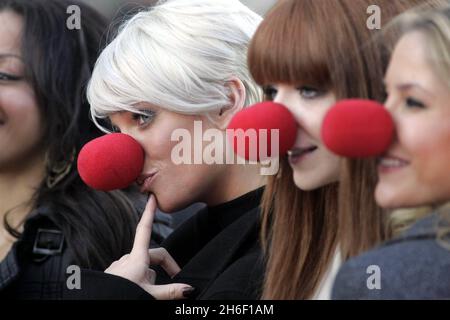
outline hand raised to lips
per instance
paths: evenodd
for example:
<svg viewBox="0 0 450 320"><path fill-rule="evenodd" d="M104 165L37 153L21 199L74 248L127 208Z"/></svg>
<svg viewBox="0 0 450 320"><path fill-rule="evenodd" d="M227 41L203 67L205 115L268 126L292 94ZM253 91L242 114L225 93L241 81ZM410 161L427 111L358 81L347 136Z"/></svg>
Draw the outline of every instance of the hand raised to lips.
<svg viewBox="0 0 450 320"><path fill-rule="evenodd" d="M165 285L155 285L156 273L148 267L151 265L161 265L171 277L175 276L180 270L179 266L166 250L162 248L154 249L148 249L151 237L151 233L154 216L156 208L156 201L153 193L149 198L145 209L137 228L132 251L117 261L113 262L104 272L115 275L129 280L135 283L157 299L164 300L172 300L186 298L182 293L194 289L186 284L176 283Z"/></svg>

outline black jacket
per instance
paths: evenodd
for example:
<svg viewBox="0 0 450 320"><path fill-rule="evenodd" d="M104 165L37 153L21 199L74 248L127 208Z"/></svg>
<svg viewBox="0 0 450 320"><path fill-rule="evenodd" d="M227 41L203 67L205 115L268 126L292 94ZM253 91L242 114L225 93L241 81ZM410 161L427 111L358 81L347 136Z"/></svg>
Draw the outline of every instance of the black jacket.
<svg viewBox="0 0 450 320"><path fill-rule="evenodd" d="M0 262L0 298L41 299L56 299L62 296L66 273L68 266L74 264L73 256L70 250L66 245L63 234L47 215L47 208L40 208L35 210L27 221L24 226L24 230L19 240L15 242L12 248L4 259Z"/></svg>
<svg viewBox="0 0 450 320"><path fill-rule="evenodd" d="M261 188L231 201L214 207L205 208L184 223L166 239L162 246L166 248L181 267L181 272L171 280L162 269L157 269L157 284L176 282L185 283L191 285L195 288L192 298L197 299L234 299L251 300L260 298L264 268L259 241L259 205L263 190ZM68 292L67 298L82 299L152 299L145 291L130 281L108 274L88 270L84 270L82 274L82 289Z"/></svg>
<svg viewBox="0 0 450 320"><path fill-rule="evenodd" d="M31 213L24 226L24 230L19 239L15 242L5 258L0 263L0 299L62 299L66 297L67 287L67 281L74 272L68 267L77 265L76 260L60 228L51 220L49 208L44 206L36 209ZM162 239L163 235L158 232L168 229L160 222L153 225L152 243L155 243L155 239Z"/></svg>

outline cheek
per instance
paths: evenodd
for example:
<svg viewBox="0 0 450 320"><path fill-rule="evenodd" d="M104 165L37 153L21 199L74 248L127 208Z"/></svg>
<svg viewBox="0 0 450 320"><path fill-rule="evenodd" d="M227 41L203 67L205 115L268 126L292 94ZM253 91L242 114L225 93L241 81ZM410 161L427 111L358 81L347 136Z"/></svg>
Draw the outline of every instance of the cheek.
<svg viewBox="0 0 450 320"><path fill-rule="evenodd" d="M140 142L144 149L148 158L150 158L146 160L155 161L162 161L166 163L166 166L171 160L171 152L178 142L176 141L171 141L171 137L173 132L178 128L171 123L166 121L160 121L150 128L144 131L144 134L139 137L138 141Z"/></svg>
<svg viewBox="0 0 450 320"><path fill-rule="evenodd" d="M43 136L42 118L33 96L22 91L8 92L4 90L0 99L0 111L6 120L5 124L0 129L0 148L3 161L10 162L20 162L32 158L32 154L39 152Z"/></svg>
<svg viewBox="0 0 450 320"><path fill-rule="evenodd" d="M14 90L3 95L0 100L0 105L6 115L8 124L13 132L17 132L20 136L20 131L24 134L27 133L34 136L30 136L31 140L35 140L38 136L40 138L42 134L41 126L42 118L33 95L29 90Z"/></svg>
<svg viewBox="0 0 450 320"><path fill-rule="evenodd" d="M430 137L427 144L424 140L420 145L417 146L417 168L419 180L426 184L444 187L450 192L449 188L450 184L450 179L448 178L450 175L450 127L446 128L435 128L434 131L430 131Z"/></svg>
<svg viewBox="0 0 450 320"><path fill-rule="evenodd" d="M335 100L331 99L326 99L315 104L307 105L301 107L296 110L295 116L300 127L303 129L312 137L318 142L322 142L321 133L321 129L324 118L326 114L333 104Z"/></svg>
<svg viewBox="0 0 450 320"><path fill-rule="evenodd" d="M423 188L434 190L440 189L441 194L446 194L450 198L450 179L448 179L450 172L450 125L444 122L441 118L434 117L425 122L409 122L407 128L405 125L403 131L399 138L402 149L405 151L411 162L411 178L419 185Z"/></svg>

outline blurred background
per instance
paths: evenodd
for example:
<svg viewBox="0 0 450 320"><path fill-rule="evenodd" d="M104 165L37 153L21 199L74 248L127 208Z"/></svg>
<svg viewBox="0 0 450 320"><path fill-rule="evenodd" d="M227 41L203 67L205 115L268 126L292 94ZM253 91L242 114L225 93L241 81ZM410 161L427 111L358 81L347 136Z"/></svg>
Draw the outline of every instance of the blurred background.
<svg viewBox="0 0 450 320"><path fill-rule="evenodd" d="M122 15L132 8L145 5L150 5L155 4L158 0L83 0L96 8L111 19L112 19L118 15ZM242 3L246 5L254 11L262 15L263 15L272 7L276 0L241 0Z"/></svg>

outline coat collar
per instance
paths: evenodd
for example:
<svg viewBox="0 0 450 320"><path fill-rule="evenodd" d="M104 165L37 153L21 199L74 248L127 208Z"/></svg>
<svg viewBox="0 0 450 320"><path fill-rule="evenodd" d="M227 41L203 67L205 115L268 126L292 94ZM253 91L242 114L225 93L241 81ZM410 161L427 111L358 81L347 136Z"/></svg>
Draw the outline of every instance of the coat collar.
<svg viewBox="0 0 450 320"><path fill-rule="evenodd" d="M449 222L444 221L438 213L434 212L423 218L417 221L408 229L400 236L389 241L385 244L390 244L409 240L416 239L423 239L436 238L438 229L445 226L446 228L450 228Z"/></svg>
<svg viewBox="0 0 450 320"><path fill-rule="evenodd" d="M255 208L248 212L232 223L208 243L204 247L196 256L183 267L179 274L172 279L175 282L181 282L188 283L194 287L198 293L207 289L214 279L218 277L241 253L247 246L256 244L258 240L259 220L259 209Z"/></svg>
<svg viewBox="0 0 450 320"><path fill-rule="evenodd" d="M20 270L20 265L18 255L22 250L27 250L32 247L37 229L43 220L51 221L48 216L49 208L43 206L31 212L24 226L24 230L19 239L15 242L7 255L0 263L0 291L12 282L19 276Z"/></svg>

